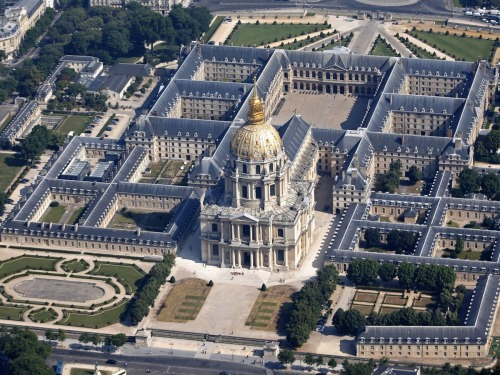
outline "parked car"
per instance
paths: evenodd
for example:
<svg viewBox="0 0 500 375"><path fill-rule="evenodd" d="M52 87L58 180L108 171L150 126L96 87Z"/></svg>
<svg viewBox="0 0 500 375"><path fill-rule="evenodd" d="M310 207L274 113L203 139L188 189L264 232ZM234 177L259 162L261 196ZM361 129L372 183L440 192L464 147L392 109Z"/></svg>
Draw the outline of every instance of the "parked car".
<svg viewBox="0 0 500 375"><path fill-rule="evenodd" d="M325 325L319 325L316 327L316 331L321 332L323 332L325 327L323 326Z"/></svg>
<svg viewBox="0 0 500 375"><path fill-rule="evenodd" d="M25 178L24 177L21 181L21 183L25 183L29 182L29 179Z"/></svg>
<svg viewBox="0 0 500 375"><path fill-rule="evenodd" d="M108 359L106 362L106 364L117 364L117 360L112 359Z"/></svg>
<svg viewBox="0 0 500 375"><path fill-rule="evenodd" d="M106 129L107 131L111 131L112 129L112 127L111 126L107 126Z"/></svg>
<svg viewBox="0 0 500 375"><path fill-rule="evenodd" d="M10 204L14 204L15 202L13 199L9 198L7 200L6 198L6 203Z"/></svg>

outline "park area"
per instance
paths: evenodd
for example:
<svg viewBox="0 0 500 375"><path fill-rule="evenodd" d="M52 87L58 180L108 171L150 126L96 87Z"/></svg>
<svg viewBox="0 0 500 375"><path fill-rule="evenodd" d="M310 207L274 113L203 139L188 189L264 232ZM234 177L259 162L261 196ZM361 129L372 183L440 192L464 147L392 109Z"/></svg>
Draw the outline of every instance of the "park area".
<svg viewBox="0 0 500 375"><path fill-rule="evenodd" d="M126 308L128 300L124 299L118 303L117 302L113 308L107 309L97 313L79 313L67 312L67 318L58 324L78 327L95 328L99 328L113 324L119 322L121 316L124 312Z"/></svg>
<svg viewBox="0 0 500 375"><path fill-rule="evenodd" d="M110 263L106 263L96 262L96 267L90 272L95 275L108 276L114 277L126 288L127 294L134 294L141 284L145 275L144 271L136 266L132 265L127 265Z"/></svg>
<svg viewBox="0 0 500 375"><path fill-rule="evenodd" d="M292 296L295 291L295 289L289 286L274 286L265 291L261 291L257 299L254 304L245 324L252 329L270 331L279 331L285 328L281 323L280 318L290 312L292 305Z"/></svg>
<svg viewBox="0 0 500 375"><path fill-rule="evenodd" d="M189 278L181 281L174 285L162 303L157 319L158 321L173 322L179 322L184 323L191 320L195 320L209 294L211 289L204 280L193 278Z"/></svg>
<svg viewBox="0 0 500 375"><path fill-rule="evenodd" d="M393 49L389 46L385 40L381 38L377 38L374 44L371 54L377 56L389 56L387 57L397 56L397 52L396 54Z"/></svg>
<svg viewBox="0 0 500 375"><path fill-rule="evenodd" d="M4 192L26 164L24 160L17 157L13 154L9 153L0 153L0 173L2 177L0 181L0 190Z"/></svg>
<svg viewBox="0 0 500 375"><path fill-rule="evenodd" d="M226 43L236 46L246 46L263 45L268 44L286 39L291 39L303 35L324 30L328 28L328 26L321 24L269 24L262 23L258 24L241 24L237 26Z"/></svg>
<svg viewBox="0 0 500 375"><path fill-rule="evenodd" d="M425 43L431 46L437 46L447 54L459 60L471 61L484 60L489 60L496 42L493 40L465 37L457 35L449 35L433 32L431 33L423 31L412 31L410 34L416 37Z"/></svg>
<svg viewBox="0 0 500 375"><path fill-rule="evenodd" d="M20 256L22 257L15 258L1 262L0 265L0 278L28 269L49 271L53 271L55 269L55 265L61 258L44 257L40 257Z"/></svg>
<svg viewBox="0 0 500 375"><path fill-rule="evenodd" d="M74 135L79 135L84 132L88 124L92 123L93 116L83 115L70 115L57 127L56 132L60 134L66 135L72 131L76 134Z"/></svg>
<svg viewBox="0 0 500 375"><path fill-rule="evenodd" d="M436 307L437 296L426 294L419 292L411 292L392 290L382 291L384 290L369 290L357 289L351 304L351 308L354 309L367 316L373 312L380 314L388 314L399 310L404 307L411 307L418 311L433 311Z"/></svg>
<svg viewBox="0 0 500 375"><path fill-rule="evenodd" d="M168 212L154 212L139 210L132 210L123 208L119 211L117 211L108 225L108 227L119 229L124 229L135 230L137 227L148 231L159 232L163 232L172 218L174 211Z"/></svg>

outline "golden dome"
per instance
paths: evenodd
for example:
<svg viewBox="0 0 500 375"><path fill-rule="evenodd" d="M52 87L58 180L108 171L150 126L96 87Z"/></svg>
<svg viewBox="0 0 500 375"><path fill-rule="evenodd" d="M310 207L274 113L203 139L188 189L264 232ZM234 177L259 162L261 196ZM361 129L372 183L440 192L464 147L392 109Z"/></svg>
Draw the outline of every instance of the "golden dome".
<svg viewBox="0 0 500 375"><path fill-rule="evenodd" d="M254 93L252 97L249 101L250 108L248 114L248 119L247 124L238 129L233 138L231 144L231 150L234 155L244 160L251 160L256 161L271 158L276 156L282 151L283 147L282 140L277 130L271 125L265 122L265 116L263 108L263 100L259 97L256 85L254 85Z"/></svg>

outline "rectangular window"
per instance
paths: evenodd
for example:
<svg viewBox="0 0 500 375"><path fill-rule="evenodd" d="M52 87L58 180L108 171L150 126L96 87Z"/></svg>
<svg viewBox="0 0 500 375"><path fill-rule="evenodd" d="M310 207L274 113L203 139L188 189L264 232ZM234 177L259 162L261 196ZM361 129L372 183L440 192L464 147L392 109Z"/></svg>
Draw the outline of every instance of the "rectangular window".
<svg viewBox="0 0 500 375"><path fill-rule="evenodd" d="M212 223L212 232L217 232L218 230L218 225L216 223Z"/></svg>
<svg viewBox="0 0 500 375"><path fill-rule="evenodd" d="M242 186L242 197L244 198L248 198L248 190L247 186Z"/></svg>
<svg viewBox="0 0 500 375"><path fill-rule="evenodd" d="M278 250L277 255L277 260L281 262L283 262L285 258L285 253L284 255L285 251L283 250Z"/></svg>
<svg viewBox="0 0 500 375"><path fill-rule="evenodd" d="M255 189L256 199L261 199L262 197L262 188L260 187L256 187Z"/></svg>
<svg viewBox="0 0 500 375"><path fill-rule="evenodd" d="M215 256L219 256L219 245L214 244L213 246L212 244L212 255Z"/></svg>
<svg viewBox="0 0 500 375"><path fill-rule="evenodd" d="M278 237L279 237L283 238L284 236L284 230L283 228L279 228L277 229Z"/></svg>
<svg viewBox="0 0 500 375"><path fill-rule="evenodd" d="M276 195L276 191L275 191L276 189L274 184L272 185L270 185L270 196L274 196Z"/></svg>

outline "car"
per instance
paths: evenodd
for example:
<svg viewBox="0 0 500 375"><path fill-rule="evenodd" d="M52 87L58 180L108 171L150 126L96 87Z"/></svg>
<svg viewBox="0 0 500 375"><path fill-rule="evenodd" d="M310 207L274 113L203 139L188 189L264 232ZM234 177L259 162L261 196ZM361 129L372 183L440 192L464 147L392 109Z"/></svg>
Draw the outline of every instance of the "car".
<svg viewBox="0 0 500 375"><path fill-rule="evenodd" d="M316 327L316 331L319 332L323 332L325 327L324 325L319 325Z"/></svg>
<svg viewBox="0 0 500 375"><path fill-rule="evenodd" d="M87 134L88 134L92 133L92 129L87 129L83 132Z"/></svg>
<svg viewBox="0 0 500 375"><path fill-rule="evenodd" d="M109 134L108 133L104 133L104 137L109 137Z"/></svg>
<svg viewBox="0 0 500 375"><path fill-rule="evenodd" d="M106 362L106 364L117 364L117 360L112 359L108 359Z"/></svg>
<svg viewBox="0 0 500 375"><path fill-rule="evenodd" d="M21 183L25 183L29 182L29 179L25 178L24 177L21 181Z"/></svg>
<svg viewBox="0 0 500 375"><path fill-rule="evenodd" d="M107 131L111 131L112 129L112 127L111 126L107 126L106 129Z"/></svg>
<svg viewBox="0 0 500 375"><path fill-rule="evenodd" d="M227 371L223 371L219 373L221 374L219 375L232 375Z"/></svg>
<svg viewBox="0 0 500 375"><path fill-rule="evenodd" d="M326 323L326 319L322 318L323 319L318 320L317 324L318 326L321 325L325 325Z"/></svg>
<svg viewBox="0 0 500 375"><path fill-rule="evenodd" d="M215 45L215 41L210 41L206 44L211 45Z"/></svg>
<svg viewBox="0 0 500 375"><path fill-rule="evenodd" d="M14 204L15 202L13 199L9 198L7 200L6 198L6 203L10 204Z"/></svg>

